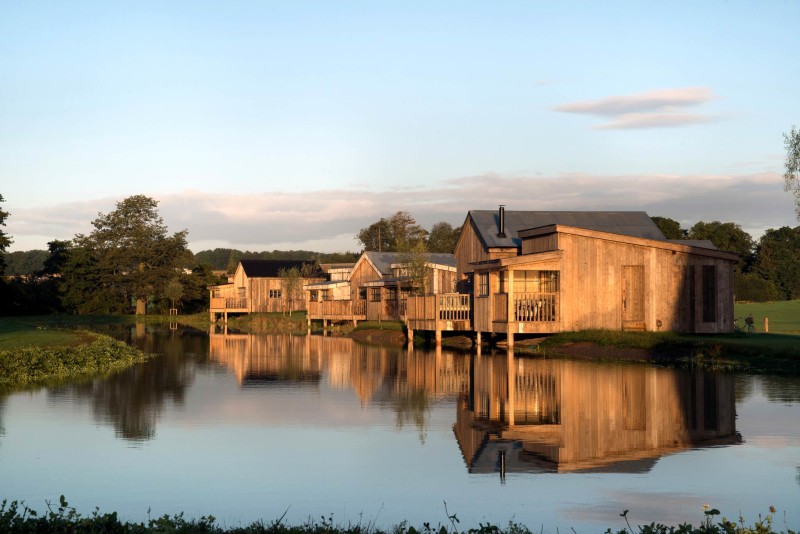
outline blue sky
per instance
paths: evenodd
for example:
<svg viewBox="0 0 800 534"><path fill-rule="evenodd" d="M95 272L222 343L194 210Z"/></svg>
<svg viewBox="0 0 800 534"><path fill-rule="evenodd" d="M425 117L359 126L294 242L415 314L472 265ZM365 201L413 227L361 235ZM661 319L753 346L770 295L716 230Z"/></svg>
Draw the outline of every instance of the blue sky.
<svg viewBox="0 0 800 534"><path fill-rule="evenodd" d="M493 209L502 202L510 209L624 209L671 217L688 226L699 220L736 221L756 236L767 228L797 224L791 195L783 191L783 133L800 122L799 2L293 2L21 2L0 0L0 192L10 213L5 230L15 239L10 251L45 247L48 241L91 231L90 221L133 193L154 197L170 230L188 229L190 248L357 250L354 233L379 218L405 208L427 227L440 220L460 225L469 209Z"/></svg>

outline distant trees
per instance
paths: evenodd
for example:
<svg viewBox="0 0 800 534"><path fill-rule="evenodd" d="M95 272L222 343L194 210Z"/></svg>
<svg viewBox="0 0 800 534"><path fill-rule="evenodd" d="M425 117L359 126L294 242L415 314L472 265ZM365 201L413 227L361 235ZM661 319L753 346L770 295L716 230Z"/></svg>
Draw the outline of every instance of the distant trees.
<svg viewBox="0 0 800 534"><path fill-rule="evenodd" d="M784 143L786 152L784 180L785 178L785 190L792 193L794 197L796 213L798 220L800 220L800 130L796 130L794 125L788 134L784 134Z"/></svg>
<svg viewBox="0 0 800 534"><path fill-rule="evenodd" d="M285 251L277 250L257 252L226 248L215 248L217 249L200 251L195 254L195 262L199 264L207 264L216 270L228 270L232 275L241 259L288 260L302 260L311 261L315 260L321 263L352 263L358 260L359 254L353 252L335 253L324 253L302 250L289 250Z"/></svg>
<svg viewBox="0 0 800 534"><path fill-rule="evenodd" d="M412 216L406 211L399 211L388 218L382 218L369 226L360 230L356 237L361 244L364 250L372 251L395 252L409 250L421 241L429 252L453 253L461 228L455 229L449 223L441 222L435 224L430 233L420 226Z"/></svg>
<svg viewBox="0 0 800 534"><path fill-rule="evenodd" d="M428 237L427 246L429 251L433 253L453 253L461 231L461 227L455 228L450 224L446 222L437 222L432 228Z"/></svg>
<svg viewBox="0 0 800 534"><path fill-rule="evenodd" d="M426 238L427 233L407 211L399 211L388 218L383 218L367 227L360 230L356 237L365 250L389 252L395 252L412 246L417 242Z"/></svg>
<svg viewBox="0 0 800 534"><path fill-rule="evenodd" d="M686 239L688 231L682 229L679 222L669 218L657 216L650 217L665 236L668 239Z"/></svg>

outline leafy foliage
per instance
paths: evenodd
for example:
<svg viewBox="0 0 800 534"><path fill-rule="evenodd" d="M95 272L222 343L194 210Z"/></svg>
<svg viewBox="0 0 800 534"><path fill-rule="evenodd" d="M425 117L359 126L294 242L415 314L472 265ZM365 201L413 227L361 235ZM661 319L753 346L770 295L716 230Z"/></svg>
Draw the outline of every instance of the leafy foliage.
<svg viewBox="0 0 800 534"><path fill-rule="evenodd" d="M800 226L795 228L783 227L777 230L771 229L766 231L759 241L756 256L755 271L765 279L773 282L777 288L780 298L787 300L800 299Z"/></svg>
<svg viewBox="0 0 800 534"><path fill-rule="evenodd" d="M686 239L688 235L688 231L681 228L681 226L679 222L667 217L653 216L651 218L668 240L669 239L673 240L682 239Z"/></svg>
<svg viewBox="0 0 800 534"><path fill-rule="evenodd" d="M740 270L746 270L752 261L753 251L755 247L755 243L750 235L742 229L740 225L732 222L723 223L718 221L708 223L701 221L693 226L689 231L688 238L698 240L710 240L718 249L729 252L736 253L739 257L739 261L737 265Z"/></svg>
<svg viewBox="0 0 800 534"><path fill-rule="evenodd" d="M144 353L124 343L107 336L99 335L91 344L72 347L63 346L43 348L36 345L15 350L0 351L0 386L11 387L25 386L70 378L103 374L122 369L146 359Z"/></svg>
<svg viewBox="0 0 800 534"><path fill-rule="evenodd" d="M101 213L92 223L95 228L89 236L79 234L74 237L74 246L64 267L64 279L69 302L81 313L114 312L127 311L131 299L136 300L136 314L145 314L145 304L150 296L163 295L165 286L178 270L187 262L189 253L186 244L186 230L180 231L170 236L157 211L157 201L143 195L136 195L127 198L117 204L115 210L105 215Z"/></svg>

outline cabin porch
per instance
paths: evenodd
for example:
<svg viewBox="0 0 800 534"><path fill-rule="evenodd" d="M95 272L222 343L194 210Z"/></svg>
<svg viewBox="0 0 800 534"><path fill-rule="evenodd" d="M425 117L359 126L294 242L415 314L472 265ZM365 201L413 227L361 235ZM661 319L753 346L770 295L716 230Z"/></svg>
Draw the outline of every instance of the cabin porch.
<svg viewBox="0 0 800 534"><path fill-rule="evenodd" d="M210 320L213 324L217 319L220 314L223 318L223 322L228 323L228 314L245 314L250 313L250 309L248 305L248 299L243 297L211 297L209 310L210 314Z"/></svg>
<svg viewBox="0 0 800 534"><path fill-rule="evenodd" d="M509 348L513 347L514 334L545 334L558 332L562 330L560 322L560 292L522 293L510 296L506 293L500 293L485 297L473 297L472 295L455 293L414 297L409 297L406 306L406 323L411 340L415 330L432 331L436 332L436 343L440 344L442 332L451 331L477 332L479 343L481 332L507 334Z"/></svg>

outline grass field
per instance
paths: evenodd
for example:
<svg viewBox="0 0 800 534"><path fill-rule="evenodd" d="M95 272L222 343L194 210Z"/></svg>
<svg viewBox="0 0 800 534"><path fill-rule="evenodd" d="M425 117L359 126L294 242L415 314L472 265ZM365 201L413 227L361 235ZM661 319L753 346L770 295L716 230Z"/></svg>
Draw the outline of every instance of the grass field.
<svg viewBox="0 0 800 534"><path fill-rule="evenodd" d="M739 324L744 325L743 319L748 315L752 314L755 320L755 325L758 332L764 332L764 318L769 318L769 333L800 334L800 300L794 300L792 301L782 301L762 303L735 303L735 317L739 317Z"/></svg>

